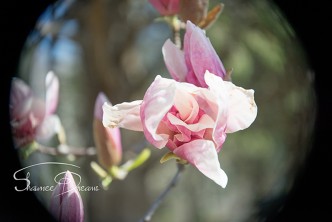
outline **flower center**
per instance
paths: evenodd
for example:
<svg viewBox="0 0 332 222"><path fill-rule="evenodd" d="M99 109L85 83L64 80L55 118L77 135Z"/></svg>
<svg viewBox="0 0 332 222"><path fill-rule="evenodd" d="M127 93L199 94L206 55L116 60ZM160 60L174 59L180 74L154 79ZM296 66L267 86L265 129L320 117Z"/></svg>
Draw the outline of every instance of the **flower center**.
<svg viewBox="0 0 332 222"><path fill-rule="evenodd" d="M157 133L164 134L168 135L168 142L166 145L169 149L173 150L178 147L184 144L192 141L198 139L205 139L212 140L212 133L214 122L212 118L206 114L202 109L192 110L185 115L178 109L173 105L169 112L165 115L158 128Z"/></svg>

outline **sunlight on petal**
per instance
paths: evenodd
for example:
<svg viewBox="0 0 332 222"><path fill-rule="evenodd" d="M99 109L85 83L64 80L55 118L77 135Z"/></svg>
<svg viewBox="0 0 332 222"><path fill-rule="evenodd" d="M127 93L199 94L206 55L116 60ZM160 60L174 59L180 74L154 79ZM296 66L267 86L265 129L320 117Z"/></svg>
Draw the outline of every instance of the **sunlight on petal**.
<svg viewBox="0 0 332 222"><path fill-rule="evenodd" d="M197 168L201 172L206 176L222 187L225 188L228 182L228 178L225 172L220 168L220 164L218 158L217 152L214 145L213 141L203 140L195 140L185 144L181 146L174 150L174 153L182 159L186 160Z"/></svg>
<svg viewBox="0 0 332 222"><path fill-rule="evenodd" d="M135 100L137 101L130 102L126 102L119 104L113 106L107 102L103 104L103 125L106 127L112 127L110 128L119 127L136 131L142 131L142 125L140 115L140 109L142 101L143 100Z"/></svg>

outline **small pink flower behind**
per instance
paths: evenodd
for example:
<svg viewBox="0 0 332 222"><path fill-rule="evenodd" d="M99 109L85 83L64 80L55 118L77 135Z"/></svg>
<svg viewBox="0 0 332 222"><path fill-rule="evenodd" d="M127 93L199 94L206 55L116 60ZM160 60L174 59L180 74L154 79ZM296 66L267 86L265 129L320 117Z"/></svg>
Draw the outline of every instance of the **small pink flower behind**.
<svg viewBox="0 0 332 222"><path fill-rule="evenodd" d="M13 78L10 96L10 102L9 106L10 116L10 122L12 129L15 147L22 147L36 140L44 141L47 140L57 132L59 132L61 125L59 117L53 114L57 108L59 88L59 81L57 76L51 71L46 76L45 83L46 91L45 100L42 99L35 96L31 88L22 80L18 78Z"/></svg>
<svg viewBox="0 0 332 222"><path fill-rule="evenodd" d="M178 13L180 9L180 0L149 0L149 1L160 14L164 16L174 15Z"/></svg>
<svg viewBox="0 0 332 222"><path fill-rule="evenodd" d="M72 175L70 171L66 171L65 176L59 181L52 194L51 198L50 207L50 211L53 216L60 222L83 222L84 218L84 212L82 199L78 190L76 184Z"/></svg>
<svg viewBox="0 0 332 222"><path fill-rule="evenodd" d="M93 132L95 144L97 151L98 160L102 166L109 170L113 166L120 164L122 157L122 149L120 129L116 128L113 129L104 127L102 123L102 105L106 102L110 103L104 93L99 93L96 100L95 105L94 111Z"/></svg>
<svg viewBox="0 0 332 222"><path fill-rule="evenodd" d="M204 31L189 21L187 21L186 26L186 31L184 37L184 47L183 51L178 48L175 44L168 39L164 44L162 50L165 63L168 70L173 79L180 82L188 82L200 87L207 87L204 77L206 70L224 79L226 75L226 71L221 61L213 47L210 41L206 36Z"/></svg>
<svg viewBox="0 0 332 222"><path fill-rule="evenodd" d="M146 138L151 144L160 149L166 147L175 155L196 167L199 171L222 187L224 188L227 183L227 176L220 166L217 153L221 150L223 144L226 138L226 134L245 129L250 126L255 119L257 114L257 107L254 100L254 91L235 86L232 82L224 81L218 76L207 71L204 76L207 88L198 87L194 85L164 78L157 76L146 92L142 101L134 101L130 103L124 103L113 106L106 103L103 106L104 113L103 120L104 125L110 127L118 126L129 129L143 131Z"/></svg>

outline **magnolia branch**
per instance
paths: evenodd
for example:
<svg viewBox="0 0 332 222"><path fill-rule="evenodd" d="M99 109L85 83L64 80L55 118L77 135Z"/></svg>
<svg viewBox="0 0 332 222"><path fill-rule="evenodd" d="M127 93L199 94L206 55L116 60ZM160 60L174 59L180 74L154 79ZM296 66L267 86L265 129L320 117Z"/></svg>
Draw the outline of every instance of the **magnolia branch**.
<svg viewBox="0 0 332 222"><path fill-rule="evenodd" d="M175 175L174 176L171 181L165 189L153 203L142 219L141 218L140 222L145 222L150 221L153 215L159 206L171 190L176 185L180 175L184 168L184 164L181 164L177 163L177 170Z"/></svg>
<svg viewBox="0 0 332 222"><path fill-rule="evenodd" d="M84 156L89 156L96 155L96 149L93 147L82 148L80 147L73 147L63 144L61 144L57 147L50 147L39 144L38 144L36 149L40 152L45 154L54 155L65 155Z"/></svg>

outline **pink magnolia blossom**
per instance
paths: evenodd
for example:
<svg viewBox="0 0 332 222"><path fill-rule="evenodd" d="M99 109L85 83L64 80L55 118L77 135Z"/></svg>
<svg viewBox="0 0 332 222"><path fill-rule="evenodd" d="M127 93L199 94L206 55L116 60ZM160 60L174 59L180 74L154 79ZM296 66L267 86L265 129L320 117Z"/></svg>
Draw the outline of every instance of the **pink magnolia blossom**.
<svg viewBox="0 0 332 222"><path fill-rule="evenodd" d="M102 109L102 105L106 102L110 103L104 93L99 93L95 102L93 127L94 131L94 139L97 151L97 154L100 164L107 169L108 169L114 165L118 165L122 159L122 149L120 129L118 128L107 128L103 126L102 121L103 112Z"/></svg>
<svg viewBox="0 0 332 222"><path fill-rule="evenodd" d="M84 215L83 202L71 172L66 170L65 176L59 181L52 194L50 202L50 210L53 216L60 222L84 222Z"/></svg>
<svg viewBox="0 0 332 222"><path fill-rule="evenodd" d="M113 106L106 103L103 106L104 113L103 120L104 125L110 127L118 126L133 130L140 130L144 132L146 138L151 144L160 149L166 147L176 155L182 159L187 161L194 166L207 177L211 179L219 185L225 187L227 183L227 177L224 171L220 167L217 153L221 150L223 144L226 138L226 134L242 130L250 126L255 119L257 114L257 107L254 100L254 91L235 86L232 82L224 81L218 76L207 71L205 75L205 81L208 87L206 88L198 87L192 84L175 81L157 76L146 92L143 99L129 103L124 103Z"/></svg>
<svg viewBox="0 0 332 222"><path fill-rule="evenodd" d="M185 82L191 83L197 86L203 87L207 87L204 77L205 72L208 71L224 79L226 75L225 69L221 61L213 47L210 41L206 36L203 30L196 26L188 20L186 24L186 31L184 37L184 49L180 50L175 44L168 39L164 44L162 48L163 55L166 66L171 75L176 81Z"/></svg>
<svg viewBox="0 0 332 222"><path fill-rule="evenodd" d="M10 96L10 102L9 106L11 119L10 121L12 129L15 146L20 147L28 144L35 140L47 140L58 131L61 124L58 116L53 114L57 108L59 87L59 81L56 75L51 70L47 75L45 80L46 88L46 93L45 100L40 99L34 95L32 89L22 80L18 78L13 78Z"/></svg>
<svg viewBox="0 0 332 222"><path fill-rule="evenodd" d="M180 0L149 0L149 1L160 14L164 16L173 15L178 13L180 9Z"/></svg>

